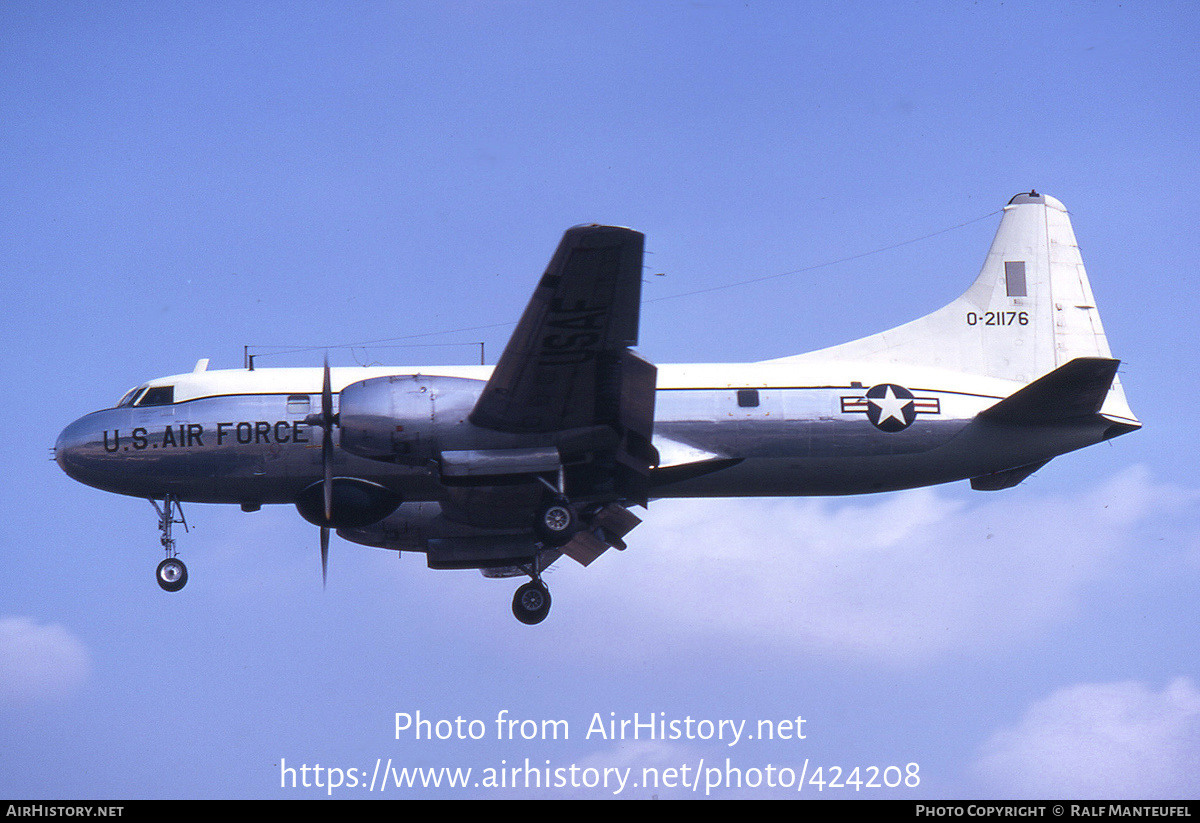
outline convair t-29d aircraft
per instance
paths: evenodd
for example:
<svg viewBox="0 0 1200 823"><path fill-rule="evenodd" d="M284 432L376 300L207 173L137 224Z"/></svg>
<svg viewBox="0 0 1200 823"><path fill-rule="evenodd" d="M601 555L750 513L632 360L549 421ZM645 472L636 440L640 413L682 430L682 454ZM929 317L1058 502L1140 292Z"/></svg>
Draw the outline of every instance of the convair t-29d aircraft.
<svg viewBox="0 0 1200 823"><path fill-rule="evenodd" d="M348 541L390 550L424 553L431 569L479 568L486 576L529 576L514 596L513 613L524 623L538 623L549 613L550 596L540 574L564 553L586 566L611 546L624 550L626 534L640 521L628 508L666 497L834 495L888 491L968 479L974 489L996 490L1014 486L1055 456L1140 428L1123 394L1066 209L1056 199L1032 191L1011 198L979 277L961 297L932 314L876 335L811 353L754 363L653 366L632 351L638 336L643 235L625 228L588 225L567 230L496 367L360 368L209 370L203 359L191 373L156 379L129 391L115 407L86 415L64 429L55 448L58 465L75 480L112 492L149 498L156 508L166 558L157 569L158 583L168 592L183 588L188 572L176 555L171 526L183 522L181 502L240 504L244 511L287 502L320 528L323 576L331 528Z"/></svg>

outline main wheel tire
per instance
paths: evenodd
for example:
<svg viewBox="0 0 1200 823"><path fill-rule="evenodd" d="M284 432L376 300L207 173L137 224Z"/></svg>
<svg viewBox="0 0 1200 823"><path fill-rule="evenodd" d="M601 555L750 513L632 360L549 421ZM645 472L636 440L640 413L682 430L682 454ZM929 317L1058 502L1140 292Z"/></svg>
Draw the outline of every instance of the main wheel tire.
<svg viewBox="0 0 1200 823"><path fill-rule="evenodd" d="M534 530L543 543L549 546L556 547L564 545L568 542L578 529L578 518L570 505L564 502L554 501L540 506L534 521Z"/></svg>
<svg viewBox="0 0 1200 823"><path fill-rule="evenodd" d="M188 575L185 564L177 558L167 558L158 565L156 572L156 578L159 585L164 591L175 592L183 588L187 581Z"/></svg>
<svg viewBox="0 0 1200 823"><path fill-rule="evenodd" d="M543 621L548 614L551 606L551 597L547 588L539 582L530 582L519 587L514 595L512 607L514 616L521 622L527 625L534 625Z"/></svg>

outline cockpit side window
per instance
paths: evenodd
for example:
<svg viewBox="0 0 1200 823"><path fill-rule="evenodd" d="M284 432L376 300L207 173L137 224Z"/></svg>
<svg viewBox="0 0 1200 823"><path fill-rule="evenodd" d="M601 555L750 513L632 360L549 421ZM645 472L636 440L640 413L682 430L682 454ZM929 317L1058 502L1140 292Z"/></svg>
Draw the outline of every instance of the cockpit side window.
<svg viewBox="0 0 1200 823"><path fill-rule="evenodd" d="M135 405L142 406L155 406L172 404L174 401L174 385L150 387L137 401Z"/></svg>

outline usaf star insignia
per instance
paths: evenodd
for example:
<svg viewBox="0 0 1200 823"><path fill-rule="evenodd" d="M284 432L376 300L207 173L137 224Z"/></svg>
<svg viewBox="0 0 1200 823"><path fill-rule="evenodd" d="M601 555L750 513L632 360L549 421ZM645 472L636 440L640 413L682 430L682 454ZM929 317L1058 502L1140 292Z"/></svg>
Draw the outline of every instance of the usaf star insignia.
<svg viewBox="0 0 1200 823"><path fill-rule="evenodd" d="M865 413L872 424L881 430L889 433L902 431L911 425L919 413L937 414L940 410L939 398L917 398L905 387L895 384L880 384L869 388L863 396L841 398L843 413Z"/></svg>

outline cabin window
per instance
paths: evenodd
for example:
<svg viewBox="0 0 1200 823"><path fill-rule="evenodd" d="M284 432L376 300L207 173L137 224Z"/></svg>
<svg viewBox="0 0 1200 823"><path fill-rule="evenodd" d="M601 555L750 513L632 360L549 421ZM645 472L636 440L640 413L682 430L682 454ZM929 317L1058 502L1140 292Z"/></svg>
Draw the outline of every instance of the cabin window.
<svg viewBox="0 0 1200 823"><path fill-rule="evenodd" d="M737 401L739 407L755 407L759 406L759 392L755 389L741 389L737 391Z"/></svg>
<svg viewBox="0 0 1200 823"><path fill-rule="evenodd" d="M137 402L137 406L155 406L172 404L174 401L174 386L159 386L148 388Z"/></svg>
<svg viewBox="0 0 1200 823"><path fill-rule="evenodd" d="M297 394L295 395L289 395L287 401L287 414L307 414L310 407L310 397L306 394Z"/></svg>

